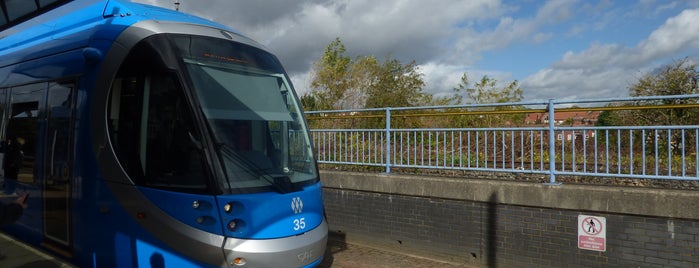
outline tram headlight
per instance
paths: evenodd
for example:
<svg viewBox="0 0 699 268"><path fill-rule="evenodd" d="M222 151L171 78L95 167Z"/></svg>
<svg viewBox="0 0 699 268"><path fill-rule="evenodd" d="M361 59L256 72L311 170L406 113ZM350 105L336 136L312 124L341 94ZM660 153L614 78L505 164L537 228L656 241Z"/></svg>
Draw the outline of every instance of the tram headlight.
<svg viewBox="0 0 699 268"><path fill-rule="evenodd" d="M226 213L230 213L232 208L232 205L229 203L228 203L224 205L224 212Z"/></svg>
<svg viewBox="0 0 699 268"><path fill-rule="evenodd" d="M246 264L246 260L245 259L241 257L237 257L232 260L231 264L238 266L242 266Z"/></svg>
<svg viewBox="0 0 699 268"><path fill-rule="evenodd" d="M235 230L237 226L237 222L235 219L230 221L229 222L227 225L227 228L231 231L235 231Z"/></svg>

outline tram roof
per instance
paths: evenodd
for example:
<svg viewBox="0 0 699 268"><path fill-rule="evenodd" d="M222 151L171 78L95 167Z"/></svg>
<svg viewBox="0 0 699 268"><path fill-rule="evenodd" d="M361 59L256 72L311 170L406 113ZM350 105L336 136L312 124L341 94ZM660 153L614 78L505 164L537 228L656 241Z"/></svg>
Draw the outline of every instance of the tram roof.
<svg viewBox="0 0 699 268"><path fill-rule="evenodd" d="M206 19L173 10L136 3L125 0L0 0L0 10L5 20L0 19L0 56L33 47L33 52L26 52L35 56L51 52L45 51L41 52L41 45L47 43L53 43L54 48L58 42L61 49L69 49L87 45L90 39L113 40L128 26L142 20L170 21L206 25L238 33L225 26ZM4 58L0 64L2 66L15 60ZM32 58L32 56L24 55L23 59ZM96 31L111 28L111 30L98 32Z"/></svg>

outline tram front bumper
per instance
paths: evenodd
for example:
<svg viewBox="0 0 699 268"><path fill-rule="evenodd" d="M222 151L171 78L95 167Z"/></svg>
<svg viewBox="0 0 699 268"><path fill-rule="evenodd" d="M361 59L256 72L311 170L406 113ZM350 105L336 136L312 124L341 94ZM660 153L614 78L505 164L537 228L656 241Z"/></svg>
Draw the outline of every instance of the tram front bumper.
<svg viewBox="0 0 699 268"><path fill-rule="evenodd" d="M319 226L312 230L303 234L284 238L263 240L251 240L231 238L226 238L223 250L229 267L305 267L318 264L324 255L328 234L328 228L327 223L324 219Z"/></svg>

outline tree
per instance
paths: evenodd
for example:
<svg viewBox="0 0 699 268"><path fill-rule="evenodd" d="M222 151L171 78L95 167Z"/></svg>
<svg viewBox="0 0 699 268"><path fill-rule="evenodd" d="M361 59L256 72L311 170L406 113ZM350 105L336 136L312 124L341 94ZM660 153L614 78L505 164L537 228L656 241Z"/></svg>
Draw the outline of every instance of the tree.
<svg viewBox="0 0 699 268"><path fill-rule="evenodd" d="M415 62L412 62L406 65L401 64L398 60L388 58L381 64L376 66L374 72L373 83L369 84L367 88L367 96L365 108L396 107L408 107L426 105L429 98L422 90L425 84Z"/></svg>
<svg viewBox="0 0 699 268"><path fill-rule="evenodd" d="M364 106L366 108L403 107L410 107L430 105L431 95L423 92L424 83L422 76L417 65L413 62L404 65L398 60L387 57L384 62L374 66L371 83L368 83L365 91L366 99ZM396 128L403 127L416 127L419 123L419 119L400 116L396 114L391 121L392 127ZM377 127L382 123L378 122L374 122L366 127ZM400 112L403 114L412 112Z"/></svg>
<svg viewBox="0 0 699 268"><path fill-rule="evenodd" d="M497 80L484 75L483 77L471 87L469 87L470 82L467 73L464 73L458 86L454 88L454 95L451 99L454 105L467 104L487 104L520 102L523 98L523 93L519 85L517 79L513 81L501 88L497 87ZM479 127L486 127L501 126L505 124L519 124L523 122L524 114L500 114L496 112L517 109L522 107L506 106L494 106L492 107L483 107L475 109L469 109L466 111L475 113L477 115L464 116L458 117L454 123L458 125L465 125ZM479 115L478 112L484 112Z"/></svg>
<svg viewBox="0 0 699 268"><path fill-rule="evenodd" d="M318 108L335 109L366 108L398 107L426 105L425 101L431 100L430 96L422 92L424 82L417 66L414 62L404 65L398 60L387 57L382 64L373 56L358 56L353 60L344 55L346 49L338 37L328 45L321 59L314 63L314 75L311 84L311 93L317 101Z"/></svg>
<svg viewBox="0 0 699 268"><path fill-rule="evenodd" d="M629 87L630 96L664 96L689 95L699 93L699 72L696 65L686 58L661 67L655 72L646 74ZM649 125L653 126L666 125L689 125L696 124L699 113L698 108L671 107L675 105L697 104L697 99L687 99L672 98L663 100L637 101L635 105L644 106L655 105L659 108L622 111L614 115L620 125ZM667 131L670 136L669 141L664 139L657 142L661 149L670 147L675 154L679 154L683 148L681 140L694 140L694 132ZM647 141L654 141L656 133L648 133L643 138ZM694 152L697 148L685 148Z"/></svg>
<svg viewBox="0 0 699 268"><path fill-rule="evenodd" d="M641 96L660 96L687 95L699 93L699 72L696 64L692 63L686 58L664 66L656 72L646 74L629 87L630 96L634 97ZM637 111L633 111L631 116L626 117L626 124L631 125L680 125L693 124L697 116L697 109L675 108L669 108L667 109L656 109ZM697 104L697 99L664 99L666 100L649 101L645 101L637 103L639 105L662 105L685 104Z"/></svg>
<svg viewBox="0 0 699 268"><path fill-rule="evenodd" d="M606 110L601 112L597 119L596 126L618 126L623 120L624 115L623 117L625 111L612 111ZM606 106L607 107L617 107L611 104Z"/></svg>
<svg viewBox="0 0 699 268"><path fill-rule="evenodd" d="M313 77L309 97L302 97L302 102L307 110L320 109L330 110L345 109L397 107L405 107L427 105L431 105L433 100L431 95L423 92L424 83L422 76L416 63L403 64L398 60L387 57L382 63L373 56L357 56L353 60L345 55L346 49L338 37L327 46L323 55L313 66ZM396 126L401 126L406 121L395 118L391 121ZM365 127L386 123L368 120ZM313 108L306 106L313 103Z"/></svg>
<svg viewBox="0 0 699 268"><path fill-rule="evenodd" d="M314 63L313 68L314 77L311 83L311 95L315 98L316 107L315 108L325 110L340 109L344 109L342 101L344 100L349 86L348 79L348 73L352 59L344 55L346 50L339 38L337 38L326 47L323 55L318 61Z"/></svg>
<svg viewBox="0 0 699 268"><path fill-rule="evenodd" d="M321 109L317 100L315 96L311 94L305 94L300 97L300 101L302 106L305 111L312 111L321 110Z"/></svg>

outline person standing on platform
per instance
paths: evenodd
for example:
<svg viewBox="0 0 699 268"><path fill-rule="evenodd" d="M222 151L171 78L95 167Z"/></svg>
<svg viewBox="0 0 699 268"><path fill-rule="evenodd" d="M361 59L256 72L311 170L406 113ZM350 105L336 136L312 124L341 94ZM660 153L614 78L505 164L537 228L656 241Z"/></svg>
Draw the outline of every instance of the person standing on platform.
<svg viewBox="0 0 699 268"><path fill-rule="evenodd" d="M11 195L15 194L18 178L20 168L22 164L24 158L24 154L22 148L25 142L24 138L18 137L8 139L8 143L6 145L3 167L4 169L4 190L5 194Z"/></svg>

